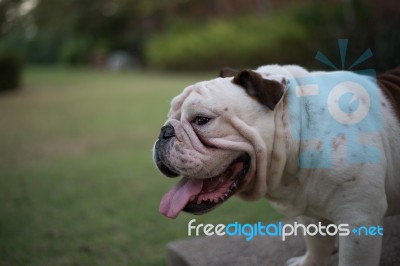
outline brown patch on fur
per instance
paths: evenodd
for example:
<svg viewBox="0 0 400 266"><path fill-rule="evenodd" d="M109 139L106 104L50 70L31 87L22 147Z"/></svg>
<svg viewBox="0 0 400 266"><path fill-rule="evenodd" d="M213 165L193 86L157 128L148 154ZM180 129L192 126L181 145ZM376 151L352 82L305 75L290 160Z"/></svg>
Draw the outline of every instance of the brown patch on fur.
<svg viewBox="0 0 400 266"><path fill-rule="evenodd" d="M263 151L263 149L259 148L256 149L256 154L261 154Z"/></svg>
<svg viewBox="0 0 400 266"><path fill-rule="evenodd" d="M258 73L251 70L245 70L238 73L233 79L233 83L243 87L249 95L254 97L261 103L273 110L275 106L279 101L282 97L284 92L284 86L280 83L274 80L265 79Z"/></svg>
<svg viewBox="0 0 400 266"><path fill-rule="evenodd" d="M316 149L319 150L321 149L322 143L320 140L317 144Z"/></svg>
<svg viewBox="0 0 400 266"><path fill-rule="evenodd" d="M335 152L338 148L339 146L339 141L336 139L335 138L332 142L332 147Z"/></svg>
<svg viewBox="0 0 400 266"><path fill-rule="evenodd" d="M275 153L273 153L272 156L271 160L275 162L279 162L281 159L281 157Z"/></svg>
<svg viewBox="0 0 400 266"><path fill-rule="evenodd" d="M345 179L345 182L349 182L356 181L356 177L354 176L350 177L352 178Z"/></svg>
<svg viewBox="0 0 400 266"><path fill-rule="evenodd" d="M226 77L232 77L236 75L236 74L240 72L239 71L229 67L225 67L220 70L219 77L225 78Z"/></svg>
<svg viewBox="0 0 400 266"><path fill-rule="evenodd" d="M392 106L394 110L399 121L400 123L400 68L396 68L385 73L377 76L377 82L380 88L385 95L391 103Z"/></svg>

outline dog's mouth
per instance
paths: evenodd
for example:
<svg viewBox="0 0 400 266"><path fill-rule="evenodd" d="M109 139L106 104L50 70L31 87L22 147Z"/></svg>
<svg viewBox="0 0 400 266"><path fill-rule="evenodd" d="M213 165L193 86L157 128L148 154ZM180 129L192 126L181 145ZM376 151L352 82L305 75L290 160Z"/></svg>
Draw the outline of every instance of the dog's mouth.
<svg viewBox="0 0 400 266"><path fill-rule="evenodd" d="M192 179L184 177L179 181L177 185L164 195L160 203L160 207L159 209L162 214L170 218L176 218L177 216L182 210L194 214L202 214L210 211L225 201L237 192L241 187L250 168L250 157L248 154L244 154L232 162L226 170L220 174L214 177L206 179Z"/></svg>

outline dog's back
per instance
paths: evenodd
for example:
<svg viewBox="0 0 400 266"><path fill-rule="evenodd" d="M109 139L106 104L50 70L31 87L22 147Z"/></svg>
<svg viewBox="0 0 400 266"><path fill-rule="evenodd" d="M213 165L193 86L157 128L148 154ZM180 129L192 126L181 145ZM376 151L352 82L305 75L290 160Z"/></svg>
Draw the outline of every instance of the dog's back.
<svg viewBox="0 0 400 266"><path fill-rule="evenodd" d="M393 110L396 112L397 117L400 122L400 67L395 69L394 69L377 76L377 82L379 86L382 90L385 95L390 101L392 105Z"/></svg>
<svg viewBox="0 0 400 266"><path fill-rule="evenodd" d="M400 179L399 177L400 167L398 163L400 160L400 154L397 152L400 146L400 142L398 137L400 133L400 68L397 68L377 76L377 82L383 94L387 97L388 101L382 101L383 113L386 123L384 130L387 139L385 148L386 156L385 156L388 161L388 166L386 180L386 194L388 203L389 203L386 215L400 214L400 206L396 203L400 201ZM388 102L392 107L391 118L385 110L384 102Z"/></svg>

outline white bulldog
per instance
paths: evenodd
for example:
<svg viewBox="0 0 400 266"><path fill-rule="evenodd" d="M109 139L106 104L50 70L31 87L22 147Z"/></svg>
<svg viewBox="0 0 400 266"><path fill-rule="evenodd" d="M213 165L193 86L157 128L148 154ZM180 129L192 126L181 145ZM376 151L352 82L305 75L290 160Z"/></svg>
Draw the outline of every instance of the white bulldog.
<svg viewBox="0 0 400 266"><path fill-rule="evenodd" d="M197 83L188 87L179 95L173 99L168 117L154 146L153 157L158 168L166 177L183 176L178 184L163 197L160 204L160 213L174 219L182 210L190 213L199 214L209 211L235 195L249 201L266 197L277 211L287 216L300 216L302 223L349 224L351 228L382 225L384 215L400 214L400 122L400 113L396 101L400 103L400 68L375 80L369 77L348 72L309 72L298 66L267 65L254 70L235 71L231 69L222 69L220 78ZM339 265L378 265L381 251L381 236L361 236L352 234L339 237ZM307 251L305 255L288 260L288 265L326 265L335 249L335 236L306 236ZM348 94L353 97L345 101Z"/></svg>

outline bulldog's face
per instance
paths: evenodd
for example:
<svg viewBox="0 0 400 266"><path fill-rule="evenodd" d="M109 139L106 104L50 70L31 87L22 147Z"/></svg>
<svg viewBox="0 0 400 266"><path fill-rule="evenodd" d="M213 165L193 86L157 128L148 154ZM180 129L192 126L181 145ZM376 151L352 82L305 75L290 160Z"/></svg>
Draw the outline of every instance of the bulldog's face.
<svg viewBox="0 0 400 266"><path fill-rule="evenodd" d="M190 213L199 214L206 212L214 208L236 193L246 199L254 199L264 196L266 192L266 185L268 148L271 148L274 135L274 108L284 93L284 86L276 80L269 80L257 73L249 70L237 72L226 69L220 73L222 77L208 81L201 82L188 87L179 95L173 99L168 117L154 146L153 157L158 169L168 177L183 176L177 185L164 195L160 204L160 212L169 218L175 218L182 210Z"/></svg>

